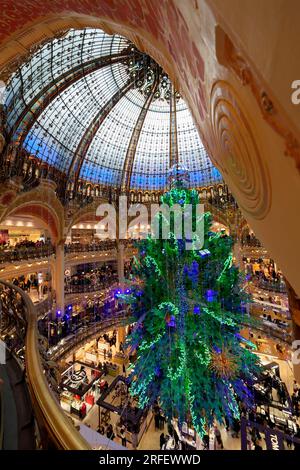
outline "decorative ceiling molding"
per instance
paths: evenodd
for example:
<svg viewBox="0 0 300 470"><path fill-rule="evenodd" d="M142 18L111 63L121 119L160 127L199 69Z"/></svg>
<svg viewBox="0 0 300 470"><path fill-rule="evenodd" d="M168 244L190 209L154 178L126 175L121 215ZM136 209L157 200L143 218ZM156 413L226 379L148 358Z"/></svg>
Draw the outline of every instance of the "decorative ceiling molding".
<svg viewBox="0 0 300 470"><path fill-rule="evenodd" d="M237 93L227 81L216 81L212 87L211 96L210 120L214 145L213 153L216 163L223 174L227 176L228 180L232 189L233 193L237 195L238 204L247 214L257 219L264 219L270 210L272 196L269 172L267 166L262 157L256 142L255 131L251 129L245 110Z"/></svg>
<svg viewBox="0 0 300 470"><path fill-rule="evenodd" d="M57 243L64 238L64 209L55 192L55 183L46 180L42 180L39 186L30 191L18 193L14 195L13 199L9 198L6 201L6 206L2 207L2 211L0 213L0 222L12 215L27 215L41 220L50 232L53 243Z"/></svg>
<svg viewBox="0 0 300 470"><path fill-rule="evenodd" d="M255 70L245 58L242 53L233 43L229 37L219 25L216 28L216 52L217 58L220 64L230 69L244 86L249 86L257 102L262 113L263 117L273 130L283 138L285 142L285 154L291 157L295 160L298 170L300 170L300 142L291 129L291 124L285 114L284 110L280 109L278 104L275 104L276 100L270 93L263 81Z"/></svg>
<svg viewBox="0 0 300 470"><path fill-rule="evenodd" d="M112 110L113 108L120 100L132 87L136 79L132 78L125 83L123 87L119 90L111 97L109 99L94 118L87 128L79 143L70 166L68 173L68 180L72 179L72 174L74 177L75 186L79 178L83 162L94 137L96 133L105 119Z"/></svg>

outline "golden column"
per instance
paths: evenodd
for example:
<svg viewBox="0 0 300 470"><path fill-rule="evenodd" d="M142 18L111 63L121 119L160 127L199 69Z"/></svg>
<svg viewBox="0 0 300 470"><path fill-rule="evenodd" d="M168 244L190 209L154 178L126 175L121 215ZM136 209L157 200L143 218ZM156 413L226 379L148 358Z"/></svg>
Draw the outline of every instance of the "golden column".
<svg viewBox="0 0 300 470"><path fill-rule="evenodd" d="M286 279L285 280L286 284L288 293L289 307L291 315L292 320L293 336L292 360L295 380L300 384L300 298L296 294L294 290Z"/></svg>
<svg viewBox="0 0 300 470"><path fill-rule="evenodd" d="M56 303L56 310L60 310L62 316L64 313L65 302L64 291L65 287L64 283L65 273L64 275L65 269L65 260L64 245L64 241L60 241L56 246L56 255L54 264L53 269L54 267L54 284Z"/></svg>

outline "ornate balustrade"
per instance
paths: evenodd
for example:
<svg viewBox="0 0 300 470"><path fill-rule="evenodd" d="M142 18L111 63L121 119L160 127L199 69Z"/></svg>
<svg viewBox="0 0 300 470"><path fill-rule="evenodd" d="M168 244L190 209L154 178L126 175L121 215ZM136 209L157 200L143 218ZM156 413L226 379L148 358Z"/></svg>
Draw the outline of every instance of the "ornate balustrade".
<svg viewBox="0 0 300 470"><path fill-rule="evenodd" d="M44 245L46 246L34 247L27 247L29 248L23 247L18 248L2 249L0 251L0 264L7 263L12 263L18 261L39 259L48 257L54 254L54 247L51 245Z"/></svg>
<svg viewBox="0 0 300 470"><path fill-rule="evenodd" d="M109 251L117 249L117 242L112 240L104 240L98 243L84 244L77 243L67 244L65 246L65 254L72 253L95 252ZM133 246L133 241L130 239L126 239L121 242L126 248Z"/></svg>
<svg viewBox="0 0 300 470"><path fill-rule="evenodd" d="M66 254L71 253L94 252L115 250L116 248L116 243L117 242L108 240L109 241L102 241L101 243L95 244L85 244L75 243L67 245L65 245L65 252Z"/></svg>
<svg viewBox="0 0 300 470"><path fill-rule="evenodd" d="M253 278L253 283L258 287L261 289L266 290L270 292L286 294L287 293L287 289L285 283L282 281L276 281L278 282L272 281L265 281L267 280Z"/></svg>
<svg viewBox="0 0 300 470"><path fill-rule="evenodd" d="M257 238L252 238L250 239L242 239L241 242L242 247L249 248L262 248L262 246L260 242Z"/></svg>

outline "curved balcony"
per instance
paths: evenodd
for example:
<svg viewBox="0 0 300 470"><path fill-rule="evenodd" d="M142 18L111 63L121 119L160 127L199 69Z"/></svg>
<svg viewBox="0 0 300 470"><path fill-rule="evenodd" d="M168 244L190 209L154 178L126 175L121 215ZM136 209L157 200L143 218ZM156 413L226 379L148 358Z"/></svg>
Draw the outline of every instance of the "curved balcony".
<svg viewBox="0 0 300 470"><path fill-rule="evenodd" d="M54 254L54 247L48 244L43 246L33 247L25 247L5 249L0 249L0 264L9 263L14 263L19 261L34 260L43 258L47 258L53 254Z"/></svg>
<svg viewBox="0 0 300 470"><path fill-rule="evenodd" d="M34 411L41 437L43 447L70 450L83 450L90 449L88 443L84 440L64 413L54 395L49 387L46 377L51 374L51 364L47 359L45 339L39 336L37 325L37 318L35 308L30 298L19 288L11 284L4 281L0 281L0 285L2 288L1 297L5 299L5 304L6 308L2 309L3 319L6 332L11 330L15 333L12 346L16 348L25 347L25 369Z"/></svg>
<svg viewBox="0 0 300 470"><path fill-rule="evenodd" d="M267 281L262 279L255 279L254 277L253 281L254 285L261 289L271 292L285 294L287 294L287 290L286 286L284 282Z"/></svg>
<svg viewBox="0 0 300 470"><path fill-rule="evenodd" d="M47 252L43 251L27 251L27 255L22 252L17 260L14 255L9 258L7 254L6 256L7 264L0 261L0 279L10 279L15 276L26 275L35 272L41 272L45 273L51 271L51 266L50 261L54 259L55 255L54 249L52 249ZM66 267L80 264L91 263L114 261L117 259L117 251L115 241L112 245L107 245L105 249L97 245L83 245L75 244L71 246L66 245L65 263ZM128 258L136 254L136 250L132 245L132 241L125 241L126 250L124 255ZM26 255L30 256L30 252L37 256L33 259L26 259ZM42 258L38 258L39 254L41 254ZM5 252L1 251L2 255Z"/></svg>
<svg viewBox="0 0 300 470"><path fill-rule="evenodd" d="M283 329L276 329L270 325L266 325L265 323L261 322L257 322L257 324L251 325L245 323L245 324L242 325L244 326L263 335L268 338L272 339L276 341L282 342L290 347L291 347L292 343L292 337L291 332L288 331Z"/></svg>
<svg viewBox="0 0 300 470"><path fill-rule="evenodd" d="M0 450L2 450L3 446L4 426L4 406L2 392L1 387L0 389Z"/></svg>
<svg viewBox="0 0 300 470"><path fill-rule="evenodd" d="M261 242L255 237L253 235L252 237L244 238L242 238L241 243L242 247L245 248L262 248Z"/></svg>
<svg viewBox="0 0 300 470"><path fill-rule="evenodd" d="M11 263L15 263L19 261L32 261L47 258L55 253L55 248L50 244L47 244L39 246L33 246L27 247L23 246L19 247L3 248L0 249L0 264ZM116 241L106 240L101 241L103 242L97 243L85 244L75 243L64 245L65 254L74 254L108 252L113 251L117 249L117 245ZM132 240L125 240L122 242L126 247L132 247Z"/></svg>
<svg viewBox="0 0 300 470"><path fill-rule="evenodd" d="M115 250L117 247L116 241L106 240L108 241L104 240L100 243L83 244L79 243L66 244L64 248L65 250L65 254L72 253L92 252L107 251Z"/></svg>

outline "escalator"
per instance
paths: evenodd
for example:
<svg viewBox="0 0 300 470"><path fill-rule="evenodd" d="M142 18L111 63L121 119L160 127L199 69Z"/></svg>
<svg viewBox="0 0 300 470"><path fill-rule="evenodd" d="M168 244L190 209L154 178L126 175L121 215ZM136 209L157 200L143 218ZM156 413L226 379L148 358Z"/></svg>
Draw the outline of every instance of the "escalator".
<svg viewBox="0 0 300 470"><path fill-rule="evenodd" d="M1 391L0 420L0 448L3 450L32 450L36 449L36 441L35 424L31 402L25 378L25 373L22 365L7 349L6 354L6 364L0 364Z"/></svg>

